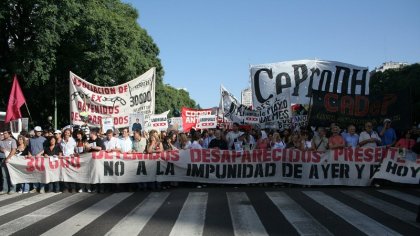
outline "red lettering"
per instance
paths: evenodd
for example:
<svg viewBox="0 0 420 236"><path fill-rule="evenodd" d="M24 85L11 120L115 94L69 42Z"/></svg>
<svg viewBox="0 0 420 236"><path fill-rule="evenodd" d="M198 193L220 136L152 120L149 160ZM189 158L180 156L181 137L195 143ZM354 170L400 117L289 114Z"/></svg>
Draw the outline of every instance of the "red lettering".
<svg viewBox="0 0 420 236"><path fill-rule="evenodd" d="M327 93L324 98L324 105L327 111L332 112L338 112L338 102L337 103L338 98L338 94L328 93ZM337 105L333 105L334 103L337 104Z"/></svg>

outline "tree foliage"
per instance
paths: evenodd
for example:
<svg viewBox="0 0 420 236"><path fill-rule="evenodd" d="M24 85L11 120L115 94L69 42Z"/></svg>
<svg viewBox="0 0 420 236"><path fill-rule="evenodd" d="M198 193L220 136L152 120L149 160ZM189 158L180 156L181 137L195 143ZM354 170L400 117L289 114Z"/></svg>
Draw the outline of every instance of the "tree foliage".
<svg viewBox="0 0 420 236"><path fill-rule="evenodd" d="M379 72L375 73L371 76L370 83L370 93L373 94L390 93L398 91L405 91L411 94L411 101L407 101L407 109L410 105L413 111L413 115L412 117L415 122L420 122L420 64L414 64L398 69L388 69L383 72Z"/></svg>
<svg viewBox="0 0 420 236"><path fill-rule="evenodd" d="M156 113L160 112L182 104L194 104L187 93L182 92L163 84L164 71L159 58L159 49L145 30L137 24L138 13L135 8L118 0L95 0L91 1L75 0L58 1L50 0L5 0L0 3L0 77L4 81L8 81L7 86L1 86L1 94L0 109L4 109L7 103L13 73L18 75L34 120L41 122L49 115L53 115L53 98L56 91L58 99L59 122L63 125L69 123L69 101L68 96L70 71L95 84L103 86L110 86L123 83L130 80L143 73L152 67L156 67L157 75Z"/></svg>

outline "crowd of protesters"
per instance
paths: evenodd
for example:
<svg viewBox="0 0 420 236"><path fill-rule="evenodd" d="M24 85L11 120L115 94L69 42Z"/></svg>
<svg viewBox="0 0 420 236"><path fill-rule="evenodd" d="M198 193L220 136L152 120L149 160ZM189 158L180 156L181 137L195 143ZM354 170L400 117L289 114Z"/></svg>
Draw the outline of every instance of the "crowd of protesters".
<svg viewBox="0 0 420 236"><path fill-rule="evenodd" d="M174 130L161 131L153 130L148 132L141 130L141 126L130 132L128 128L102 131L102 129L89 128L86 124L81 126L69 126L59 130L43 129L39 125L29 132L24 131L15 139L10 131L4 131L0 133L0 155L2 175L2 185L1 194L27 193L64 192L93 192L120 191L154 189L163 189L178 185L175 183L143 183L118 185L114 184L92 184L65 182L55 182L46 184L38 183L21 183L16 186L11 183L6 164L14 155L22 155L28 157L43 157L47 158L68 156L97 151L116 152L154 153L172 150L205 148L237 151L257 149L278 149L291 148L306 151L316 151L323 152L334 149L348 147L375 147L380 146L404 148L419 153L420 143L420 127L414 126L409 130L399 133L392 128L391 119L385 119L381 125L374 127L371 122L366 122L363 128L352 125L341 127L334 122L328 127L322 127L292 130L260 129L249 126L242 126L235 122L229 130L221 128L202 130L195 130L185 133Z"/></svg>

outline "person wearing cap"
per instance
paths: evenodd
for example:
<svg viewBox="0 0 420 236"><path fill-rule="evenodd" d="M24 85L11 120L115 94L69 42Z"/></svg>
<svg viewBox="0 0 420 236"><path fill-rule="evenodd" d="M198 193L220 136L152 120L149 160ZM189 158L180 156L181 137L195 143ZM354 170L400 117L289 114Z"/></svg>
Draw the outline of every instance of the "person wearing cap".
<svg viewBox="0 0 420 236"><path fill-rule="evenodd" d="M29 151L28 156L30 157L34 156L37 158L42 158L44 153L44 147L46 144L46 138L42 136L43 131L41 127L37 125L34 129L35 135L29 141ZM40 193L45 193L44 184L40 183L35 183L34 185L34 189L29 192L33 193L37 191L37 188Z"/></svg>
<svg viewBox="0 0 420 236"><path fill-rule="evenodd" d="M3 182L3 188L1 193L0 191L0 194L15 194L16 192L16 186L12 184L9 173L6 163L15 155L17 148L17 144L15 139L11 137L11 132L9 131L4 131L3 134L3 140L1 140L0 147L0 151L5 154L4 155L5 158L0 159L1 163L1 170Z"/></svg>
<svg viewBox="0 0 420 236"><path fill-rule="evenodd" d="M395 130L391 127L391 120L387 118L383 120L383 126L379 126L377 130L378 130L378 133L382 141L382 145L388 147L394 146L397 140L396 134Z"/></svg>
<svg viewBox="0 0 420 236"><path fill-rule="evenodd" d="M56 139L58 144L60 144L62 140L62 132L59 130L55 130L53 134L53 135Z"/></svg>

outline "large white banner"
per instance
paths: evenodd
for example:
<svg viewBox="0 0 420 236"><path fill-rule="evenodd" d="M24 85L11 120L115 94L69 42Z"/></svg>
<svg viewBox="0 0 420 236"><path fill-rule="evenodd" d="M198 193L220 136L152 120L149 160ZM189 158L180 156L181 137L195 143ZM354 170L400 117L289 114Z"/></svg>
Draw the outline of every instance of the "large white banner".
<svg viewBox="0 0 420 236"><path fill-rule="evenodd" d="M147 72L131 81L120 85L109 87L102 87L90 83L71 72L70 73L70 120L72 124L83 125L81 114L86 113L88 116L88 124L92 126L101 126L103 117L112 117L114 128L129 127L129 114L136 113L144 114L146 119L155 112L155 84L156 78L155 68L151 68Z"/></svg>
<svg viewBox="0 0 420 236"><path fill-rule="evenodd" d="M286 90L290 90L292 103L305 104L309 104L312 94L312 90L326 91L347 94L354 94L369 95L369 72L367 67L362 67L344 63L331 61L313 60L300 60L298 61L288 61L268 64L250 65L250 71L252 84L253 106L258 107L270 100L275 99L276 95L283 93Z"/></svg>
<svg viewBox="0 0 420 236"><path fill-rule="evenodd" d="M38 158L34 157L27 158L20 156L13 157L7 165L13 183L49 182L60 181L84 183L128 183L158 181L180 181L214 183L235 184L274 182L279 182L309 185L335 185L366 186L370 185L372 177L383 178L397 182L418 184L420 179L420 161L408 162L398 156L398 149L372 148L344 148L324 153L291 149L236 151L205 149L178 150L166 152L149 154L135 153L109 153L102 151L54 160L42 157ZM383 176L379 173L388 173ZM418 161L420 156L416 156Z"/></svg>

